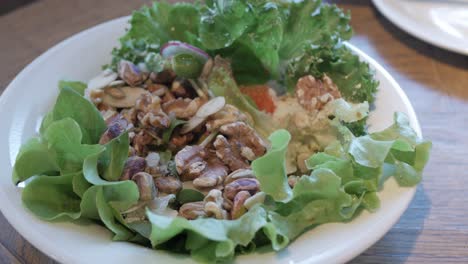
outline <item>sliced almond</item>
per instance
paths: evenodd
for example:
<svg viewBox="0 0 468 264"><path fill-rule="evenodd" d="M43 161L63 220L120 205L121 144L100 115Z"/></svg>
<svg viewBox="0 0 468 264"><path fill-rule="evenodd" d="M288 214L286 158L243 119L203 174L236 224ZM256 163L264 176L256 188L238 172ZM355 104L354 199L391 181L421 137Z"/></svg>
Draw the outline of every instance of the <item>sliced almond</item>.
<svg viewBox="0 0 468 264"><path fill-rule="evenodd" d="M104 88L117 79L118 75L118 74L109 69L105 69L107 70L102 71L99 75L91 79L88 83L87 89L91 90L95 90Z"/></svg>
<svg viewBox="0 0 468 264"><path fill-rule="evenodd" d="M107 93L104 93L103 98L103 103L110 106L118 108L129 108L134 106L138 98L139 98L144 94L148 94L150 93L146 90L142 88L134 87L124 87L120 88L111 88L120 90L119 93L121 92L124 96L123 97L119 96L121 98L117 98ZM114 91L115 95L119 92Z"/></svg>
<svg viewBox="0 0 468 264"><path fill-rule="evenodd" d="M215 97L204 104L199 108L196 114L197 117L207 117L216 113L222 109L225 105L226 103L224 97Z"/></svg>
<svg viewBox="0 0 468 264"><path fill-rule="evenodd" d="M114 81L108 84L110 85L107 86L112 87L120 87L125 85L125 82L122 80L118 80Z"/></svg>
<svg viewBox="0 0 468 264"><path fill-rule="evenodd" d="M118 88L112 87L108 87L104 89L104 92L109 95L115 98L116 99L122 99L126 97L125 93L120 89Z"/></svg>
<svg viewBox="0 0 468 264"><path fill-rule="evenodd" d="M185 134L193 130L203 123L206 119L208 117L202 117L194 116L185 124L182 127L180 131L181 134Z"/></svg>
<svg viewBox="0 0 468 264"><path fill-rule="evenodd" d="M225 101L224 97L215 97L204 104L200 107L196 113L182 128L180 132L183 134L187 133L193 130L203 123L208 117L220 111L225 105Z"/></svg>

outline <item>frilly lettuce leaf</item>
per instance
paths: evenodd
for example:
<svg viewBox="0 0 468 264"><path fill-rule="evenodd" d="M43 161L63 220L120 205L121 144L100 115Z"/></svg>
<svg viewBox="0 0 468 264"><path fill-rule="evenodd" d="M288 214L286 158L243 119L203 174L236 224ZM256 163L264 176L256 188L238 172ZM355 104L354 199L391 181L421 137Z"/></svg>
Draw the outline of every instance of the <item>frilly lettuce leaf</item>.
<svg viewBox="0 0 468 264"><path fill-rule="evenodd" d="M366 140L367 148L369 148L369 152L380 152L374 154L372 158L368 155L364 155L359 149L359 143L349 149L349 153L353 156L355 162L362 166L374 168L379 167L375 162L378 156L380 161L384 156L382 153L386 154L384 162L388 169L393 169L395 178L401 186L413 186L421 181L422 171L428 161L431 147L431 142L421 139L410 126L407 116L401 113L395 113L394 124L390 127L380 132L370 134ZM392 146L388 150L388 145Z"/></svg>
<svg viewBox="0 0 468 264"><path fill-rule="evenodd" d="M80 197L74 193L72 186L72 180L77 175L73 174L58 176L36 176L27 184L22 193L22 199L23 205L41 219L50 221L55 220L73 220L80 217Z"/></svg>
<svg viewBox="0 0 468 264"><path fill-rule="evenodd" d="M106 125L98 109L90 102L73 89L67 86L61 88L60 93L58 97L53 110L53 121L59 121L66 118L71 118L76 122L81 130L82 137L80 135L80 143L87 144L97 144L102 134L106 130Z"/></svg>
<svg viewBox="0 0 468 264"><path fill-rule="evenodd" d="M253 161L251 167L256 177L259 181L261 190L267 194L273 197L274 200L279 201L286 201L290 199L292 195L291 189L288 184L287 179L285 158L287 149L291 136L289 132L285 130L279 130L270 135L269 140L271 143L271 147L265 155Z"/></svg>
<svg viewBox="0 0 468 264"><path fill-rule="evenodd" d="M317 153L308 160L306 162L309 168L313 168L314 170L325 169L333 171L338 176L341 178L341 184L343 189L347 194L352 195L355 199L358 198L363 197L363 202L368 194L377 192L380 186L379 177L382 172L380 169L369 169L365 171L359 168L362 168L350 160L346 158L337 157L326 153ZM378 207L378 197L376 201L371 201L366 204L361 205L372 211Z"/></svg>
<svg viewBox="0 0 468 264"><path fill-rule="evenodd" d="M307 47L302 55L293 60L288 64L286 74L286 85L291 89L293 89L298 79L303 76L310 74L315 77L320 78L325 74L330 77L339 89L343 97L348 101L356 103L367 101L370 104L374 102L374 95L377 90L378 85L378 81L374 79L374 74L367 63L360 61L359 57L355 54L347 47L342 43L338 42L337 44L330 44Z"/></svg>
<svg viewBox="0 0 468 264"><path fill-rule="evenodd" d="M27 183L22 195L23 203L32 213L45 220L74 220L80 218L87 218L101 220L111 230L115 233L115 240L126 240L134 236L132 232L119 224L115 217L115 210L124 210L137 202L139 197L137 185L132 181L109 182L101 179L98 173L98 161L101 156L118 156L122 153L112 144L107 145L109 150L104 150L105 146L97 145L92 146L78 144L81 140L80 129L72 119L67 118L60 121L56 121L49 126L44 137L50 143L50 147L56 150L59 155L52 155L57 158L59 164L63 164L64 171L72 171L83 166L83 174L80 169L77 173L67 174L63 172L61 176L37 176ZM106 166L116 166L113 161ZM33 163L42 160L35 157ZM57 131L61 131L61 137ZM112 170L117 172L119 168ZM18 166L22 165L21 161Z"/></svg>
<svg viewBox="0 0 468 264"><path fill-rule="evenodd" d="M60 93L53 110L45 117L40 130L40 137L33 138L23 145L15 163L13 179L16 184L33 176L26 184L22 194L23 204L33 213L42 219L50 221L75 220L79 218L86 218L102 221L115 235L114 240L132 240L137 239L133 231L121 224L120 210L124 210L137 202L139 198L138 186L132 181L126 181L114 182L119 178L128 155L129 142L127 132L103 145L87 143L96 143L106 127L98 110L78 92L83 86L78 82L59 82Z"/></svg>
<svg viewBox="0 0 468 264"><path fill-rule="evenodd" d="M14 165L12 179L15 184L26 180L31 177L35 175L41 175L48 174L57 175L60 169L54 157L55 155L53 150L49 149L47 145L41 138L36 137L30 139L22 145L18 154Z"/></svg>
<svg viewBox="0 0 468 264"><path fill-rule="evenodd" d="M51 123L55 121L54 119L53 112L54 111L50 111L43 117L40 128L39 129L39 133L42 134L44 133L47 128Z"/></svg>
<svg viewBox="0 0 468 264"><path fill-rule="evenodd" d="M136 204L139 198L139 193L138 188L135 182L130 180L122 181L108 181L101 178L98 171L98 163L103 153L103 152L91 155L86 158L83 164L83 173L86 180L90 183L95 186L104 186L104 192L108 200L113 202L114 207L118 208L121 211L128 209L132 205Z"/></svg>
<svg viewBox="0 0 468 264"><path fill-rule="evenodd" d="M238 83L246 85L253 84L258 84L267 83L271 79L270 72L265 70L260 59L256 57L250 49L244 45L239 44L234 47L230 47L218 52L224 57L229 58L232 67L233 75Z"/></svg>
<svg viewBox="0 0 468 264"><path fill-rule="evenodd" d="M286 59L295 58L303 54L305 48L311 46L320 46L328 44L334 44L340 41L350 39L353 33L349 24L350 16L334 5L321 4L321 1L288 1L289 5L289 10L284 30L283 40L281 44L280 54L281 58Z"/></svg>
<svg viewBox="0 0 468 264"><path fill-rule="evenodd" d="M421 179L423 170L428 161L432 143L421 138L417 134L410 126L408 117L406 115L399 113L395 113L394 120L394 124L390 127L380 132L370 134L370 137L375 140L385 140L393 142L392 148L386 161L389 165L390 169L394 169L395 174L395 178L401 186L412 186L418 183Z"/></svg>
<svg viewBox="0 0 468 264"><path fill-rule="evenodd" d="M429 141L422 140L411 127L407 116L401 113L396 113L393 125L383 131L364 136L344 140L340 144L343 151L336 154L324 152L313 155L306 163L310 169L326 168L333 171L343 179L343 187L347 193L358 195L365 195L364 199L373 210L377 207L370 204L377 203L379 199L375 196L375 192L379 190L384 180L389 176L393 176L400 186L413 186L420 182L422 175L422 171L428 160L431 144Z"/></svg>
<svg viewBox="0 0 468 264"><path fill-rule="evenodd" d="M110 66L115 70L119 61L124 60L132 61L136 64L141 63L159 53L160 47L169 41L176 40L184 42L201 47L197 38L198 34L198 27L200 19L200 15L198 6L186 3L178 3L171 5L166 2L154 2L150 8L146 6L137 11L133 12L128 32L120 40L120 47L112 50L113 59Z"/></svg>
<svg viewBox="0 0 468 264"><path fill-rule="evenodd" d="M58 85L60 90L66 87L71 89L78 93L79 95L84 96L84 92L87 87L87 86L85 83L77 81L67 81L61 80Z"/></svg>
<svg viewBox="0 0 468 264"><path fill-rule="evenodd" d="M133 13L130 22L131 27L127 33L122 39L124 41L127 39L143 39L149 41L153 44L158 45L162 45L171 40L177 40L190 43L193 35L198 35L198 21L200 20L198 6L186 3L178 3L171 5L166 2L154 2L151 7L144 7Z"/></svg>
<svg viewBox="0 0 468 264"><path fill-rule="evenodd" d="M395 113L394 118L394 124L386 129L379 132L372 133L371 136L373 139L382 141L387 140L393 140L400 144L393 146L399 150L406 151L410 150L414 148L419 144L425 141L419 137L416 132L411 128L408 117L404 114L400 113ZM408 144L406 148L401 148L401 144L407 144Z"/></svg>
<svg viewBox="0 0 468 264"><path fill-rule="evenodd" d="M213 53L222 55L229 58L233 61L235 76L238 81L249 80L248 76L255 77L251 74L260 73L260 81L262 75L271 75L278 79L280 72L280 62L279 51L281 42L283 37L284 11L275 2L259 1L229 0L231 1L213 1L213 5L203 13L202 19L200 25L201 40L204 46L211 50L217 50ZM246 67L250 69L258 68L253 72L247 72L242 69ZM217 42L216 46L210 45ZM209 38L203 37L206 35L210 36Z"/></svg>
<svg viewBox="0 0 468 264"><path fill-rule="evenodd" d="M119 212L126 210L137 203L139 198L139 192L136 183L132 181L107 181L101 178L98 171L98 161L104 156L109 154L102 152L88 156L83 163L83 172L84 178L91 186L83 193L80 207L82 212L82 216L88 218L102 221L106 227L110 229L114 234L113 240L130 240L135 234L129 228L124 225ZM113 148L114 152L118 152L117 148Z"/></svg>
<svg viewBox="0 0 468 264"><path fill-rule="evenodd" d="M201 41L206 48L210 50L215 50L224 48L232 45L234 41L243 35L249 27L256 21L251 6L247 1L226 0L224 1L207 1L207 5L201 8L201 20L199 21L200 37Z"/></svg>
<svg viewBox="0 0 468 264"><path fill-rule="evenodd" d="M349 154L353 157L355 162L365 167L374 168L379 168L384 162L387 157L390 150L394 142L388 141L380 141L374 140L369 136L363 136L354 139L351 143L348 150Z"/></svg>
<svg viewBox="0 0 468 264"><path fill-rule="evenodd" d="M128 157L129 143L129 139L128 132L126 132L106 143L104 152L99 160L99 164L103 171L102 176L105 180L112 181L117 181L122 174L125 163Z"/></svg>
<svg viewBox="0 0 468 264"><path fill-rule="evenodd" d="M80 127L77 122L70 118L66 118L59 121L56 121L49 125L43 136L48 145L48 148L54 150L54 154L55 160L62 174L73 173L81 171L83 162L87 156L103 151L103 146L97 145L87 145L81 144L82 140L82 133Z"/></svg>
<svg viewBox="0 0 468 264"><path fill-rule="evenodd" d="M241 68L253 63L258 69L262 69L273 79L279 79L283 72L281 65L287 64L289 60L294 59L303 53L305 48L311 45L335 44L342 40L346 40L350 38L352 31L349 25L349 15L344 14L337 6L324 4L320 1L286 1L280 2L260 0L261 1L228 0L230 1L210 1L207 7L201 9L202 14L200 24L200 38L203 46L217 54L230 58L233 62L233 70L238 81L251 81L258 72L250 72L251 78L248 73ZM239 50L243 54L248 56L239 56ZM258 81L262 81L262 73L259 77ZM258 60L250 59L255 56Z"/></svg>
<svg viewBox="0 0 468 264"><path fill-rule="evenodd" d="M251 51L255 57L259 59L266 71L271 74L272 78L277 79L280 77L280 66L281 60L279 52L281 46L277 44L282 42L284 35L284 23L283 12L277 4L273 2L264 2L256 3L254 0L252 4L257 6L253 8L254 15L257 19L257 23L239 39L237 41ZM240 59L231 56L232 59Z"/></svg>
<svg viewBox="0 0 468 264"><path fill-rule="evenodd" d="M80 204L81 213L82 217L95 220L100 220L96 200L97 193L101 186L92 186L86 190L83 195Z"/></svg>
<svg viewBox="0 0 468 264"><path fill-rule="evenodd" d="M105 196L103 187L98 187L96 194L96 204L98 211L99 216L101 220L107 228L113 232L114 234L113 240L124 240L122 241L128 240L134 236L134 234L117 220L114 214L114 210L108 202L110 201Z"/></svg>
<svg viewBox="0 0 468 264"><path fill-rule="evenodd" d="M343 93L359 102L364 102L363 98L370 98L375 90L374 81L367 65L363 64L348 50L342 48L342 42L349 39L353 33L349 24L350 16L334 5L323 4L321 0L299 1L277 1L259 0L255 1L239 0L225 0L223 1L207 1L206 5L179 3L172 5L165 3L156 3L133 13L130 23L130 28L125 36L121 38L121 47L114 49L112 67L116 69L116 64L122 59L131 61L137 64L145 62L149 54L156 55L160 50L161 46L171 40L186 42L204 50L213 56L220 55L231 60L236 80L243 84L264 83L271 78L291 86L298 78L310 73L318 77L325 74L338 78L338 84L346 86ZM344 83L340 78L351 74L353 82L349 84ZM352 74L349 69L360 68ZM355 88L360 83L364 89ZM339 71L332 76L331 71Z"/></svg>
<svg viewBox="0 0 468 264"><path fill-rule="evenodd" d="M152 245L157 248L164 246L164 243L170 243L173 238L178 236L184 234L185 238L181 237L183 241L184 248L189 251L194 259L205 262L224 261L230 260L234 256L235 250L238 246L248 246L256 236L258 232L266 231L270 239L274 240L276 245L284 246L283 240L287 238L282 235L275 232L276 228L271 226L268 220L268 213L262 206L255 206L247 213L237 220L218 220L210 218L202 218L190 221L180 217L174 218L155 214L148 210L147 215L152 227L150 238Z"/></svg>
<svg viewBox="0 0 468 264"><path fill-rule="evenodd" d="M105 226L114 233L113 240L122 240L126 241L134 237L134 232L121 223L120 214L114 206L115 201L120 198L125 196L128 191L132 192L132 189L124 188L131 186L127 184L125 185L110 185L106 186L98 185L91 186L84 194L79 205L81 212L81 217L95 220L102 221Z"/></svg>
<svg viewBox="0 0 468 264"><path fill-rule="evenodd" d="M84 193L92 186L85 178L83 174L84 173L81 173L77 174L73 177L72 184L73 191L81 198L83 198Z"/></svg>
<svg viewBox="0 0 468 264"><path fill-rule="evenodd" d="M353 215L359 204L359 199L355 199L344 191L341 184L341 178L332 171L327 169L317 169L309 176L302 176L296 184L293 190L294 198L286 204L280 204L274 213L271 214L270 218L275 225L279 227L279 232L286 236L291 240L295 238L299 235L307 228L311 226L329 222L339 222L349 220Z"/></svg>
<svg viewBox="0 0 468 264"><path fill-rule="evenodd" d="M88 101L82 97L79 93L84 84L77 82L71 82L61 81L59 84L60 92L53 110L46 115L42 122L40 130L40 137L32 138L22 146L15 162L13 176L13 180L16 184L29 178L35 175L68 175L72 173L77 175L72 180L75 184L78 193L82 193L84 186L79 182L81 168L84 158L89 154L98 152L102 150L102 146L96 145L87 145L81 144L92 141L97 141L105 128L104 122L98 110Z"/></svg>

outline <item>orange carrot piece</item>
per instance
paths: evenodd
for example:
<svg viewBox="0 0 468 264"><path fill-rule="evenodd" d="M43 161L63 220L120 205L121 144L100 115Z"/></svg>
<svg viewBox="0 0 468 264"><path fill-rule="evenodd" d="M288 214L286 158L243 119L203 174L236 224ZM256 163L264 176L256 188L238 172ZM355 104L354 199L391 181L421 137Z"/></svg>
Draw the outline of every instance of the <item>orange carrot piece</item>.
<svg viewBox="0 0 468 264"><path fill-rule="evenodd" d="M260 110L264 111L268 113L272 113L274 112L276 108L274 98L274 93L270 91L269 87L265 85L251 85L249 86L244 86L240 87L240 91L244 94L248 96L254 101L258 108Z"/></svg>

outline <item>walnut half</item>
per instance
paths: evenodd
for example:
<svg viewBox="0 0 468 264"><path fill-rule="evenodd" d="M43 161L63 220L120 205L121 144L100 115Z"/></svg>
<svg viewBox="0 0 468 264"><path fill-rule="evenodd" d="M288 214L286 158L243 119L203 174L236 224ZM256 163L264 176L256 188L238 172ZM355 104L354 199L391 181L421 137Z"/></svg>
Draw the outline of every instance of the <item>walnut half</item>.
<svg viewBox="0 0 468 264"><path fill-rule="evenodd" d="M320 110L329 102L333 100L341 97L340 90L339 92L338 88L329 77L325 75L322 80L318 80L311 75L307 75L299 79L296 85L296 89L295 93L298 101L304 108L310 111L315 110Z"/></svg>
<svg viewBox="0 0 468 264"><path fill-rule="evenodd" d="M220 131L222 135L218 135L214 143L214 146L216 150L216 155L233 171L240 169L245 169L249 167L249 162L264 154L266 150L266 144L249 125L243 122L235 122L221 126Z"/></svg>
<svg viewBox="0 0 468 264"><path fill-rule="evenodd" d="M176 169L182 180L185 181L192 180L200 176L202 171L206 168L206 161L204 160L206 156L206 152L202 147L198 146L186 146L176 154L174 159L176 165Z"/></svg>
<svg viewBox="0 0 468 264"><path fill-rule="evenodd" d="M227 175L228 171L227 167L219 160L217 156L199 146L187 146L176 154L175 159L176 168L183 181L193 180L194 186L198 189L202 189L211 188L221 184Z"/></svg>

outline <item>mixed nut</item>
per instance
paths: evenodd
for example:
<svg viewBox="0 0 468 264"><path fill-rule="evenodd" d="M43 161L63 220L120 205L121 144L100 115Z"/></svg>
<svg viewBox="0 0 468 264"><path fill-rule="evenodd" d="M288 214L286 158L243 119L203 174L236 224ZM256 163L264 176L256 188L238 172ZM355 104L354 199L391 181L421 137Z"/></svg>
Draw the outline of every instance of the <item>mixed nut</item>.
<svg viewBox="0 0 468 264"><path fill-rule="evenodd" d="M130 140L129 153L120 180L134 180L139 189L141 204L170 195L177 197L176 201L171 204L171 208L177 211L179 216L194 220L199 217L211 217L219 219L237 219L256 203L263 202L265 195L260 192L259 183L250 169L250 162L266 152L266 143L249 124L248 117L232 105L226 103L225 97L212 97L208 91L199 87L195 81L201 81L203 76L197 80L180 78L173 72L166 70L159 73L146 73L130 62L120 61L117 73L107 70L89 82L86 94L101 112L108 126L100 140L100 144L105 144L128 130ZM202 73L206 75L213 62L209 59ZM199 198L183 198L188 193Z"/></svg>

